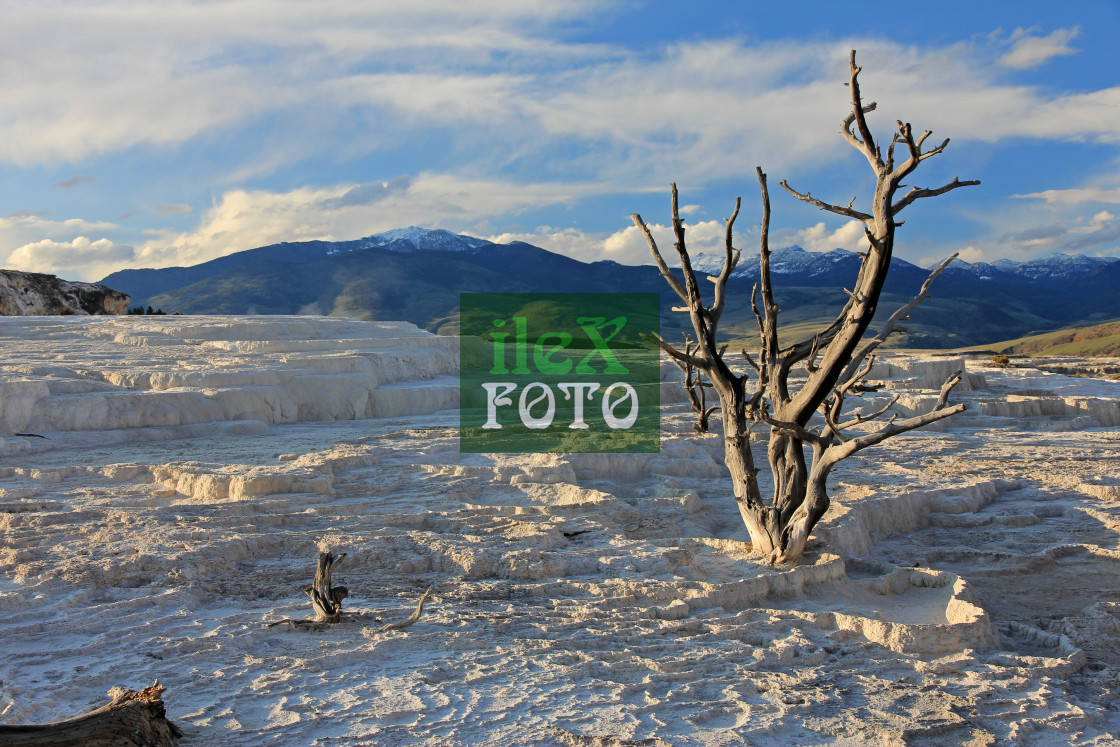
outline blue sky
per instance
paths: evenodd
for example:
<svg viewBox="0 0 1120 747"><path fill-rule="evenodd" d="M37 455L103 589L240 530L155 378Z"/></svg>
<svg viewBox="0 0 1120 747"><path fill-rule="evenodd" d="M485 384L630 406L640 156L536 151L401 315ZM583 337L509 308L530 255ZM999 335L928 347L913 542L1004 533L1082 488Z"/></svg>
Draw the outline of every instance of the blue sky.
<svg viewBox="0 0 1120 747"><path fill-rule="evenodd" d="M838 134L847 109L847 51L858 49L865 98L879 103L871 128L887 142L896 118L953 140L944 154L924 163L912 182L935 187L957 176L984 183L909 207L896 250L905 259L926 264L957 250L966 260L1027 259L1059 251L1120 257L1120 70L1114 46L1120 37L1120 2L775 3L612 0L415 0L396 2L128 1L70 2L0 3L0 266L93 281L121 268L184 265L279 241L350 239L406 225L444 228L500 241L520 239L582 259L645 263L648 256L628 217L638 211L661 232L668 217L668 183L678 182L695 251L716 249L736 195L744 197L738 245L755 247L759 214L754 167L761 164L773 184L772 244L798 243L812 250L861 249L860 227L798 203L775 186L780 179L829 201L867 205L873 179L866 163Z"/></svg>

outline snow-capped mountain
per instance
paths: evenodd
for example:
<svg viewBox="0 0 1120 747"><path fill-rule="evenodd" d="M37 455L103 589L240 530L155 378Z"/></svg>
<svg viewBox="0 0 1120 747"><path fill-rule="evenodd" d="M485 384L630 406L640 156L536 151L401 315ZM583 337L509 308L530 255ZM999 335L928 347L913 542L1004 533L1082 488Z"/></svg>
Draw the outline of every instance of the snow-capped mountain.
<svg viewBox="0 0 1120 747"><path fill-rule="evenodd" d="M1006 259L995 261L994 266L1032 280L1051 279L1071 279L1088 273L1115 262L1120 262L1118 258L1091 257L1083 255L1068 255L1061 252L1047 257L1017 263Z"/></svg>
<svg viewBox="0 0 1120 747"><path fill-rule="evenodd" d="M1085 276L1111 264L1120 262L1120 258L1093 257L1058 253L1047 257L1020 262L1004 258L991 263L981 262L971 263L958 259L946 270L946 276L989 281L1013 280L1030 282L1069 281ZM441 229L430 229L411 226L375 234L356 240L336 242L307 242L282 246L317 246L319 251L329 257L370 249L382 249L395 252L428 251L444 251L462 254L471 254L495 245L490 241ZM771 251L771 272L776 275L817 278L841 271L856 270L862 260L859 254L839 248L826 252L808 251L796 244ZM692 257L692 265L697 272L715 276L721 271L724 258L722 253L701 253ZM732 279L759 278L758 253L742 255ZM917 267L896 257L893 264Z"/></svg>
<svg viewBox="0 0 1120 747"><path fill-rule="evenodd" d="M352 241L336 242L326 242L326 254L330 256L371 249L381 248L397 252L405 252L419 250L426 250L460 252L469 252L493 244L488 241L469 236L456 234L442 229L426 229L414 226L410 226L406 228L394 229Z"/></svg>
<svg viewBox="0 0 1120 747"><path fill-rule="evenodd" d="M998 280L1005 279L1009 276L1022 281L1067 281L1086 276L1110 265L1120 262L1120 258L1095 257L1057 253L1051 256L1019 262L1003 258L992 263L970 263L959 260L955 261L951 267L953 274L961 275L966 274L980 280Z"/></svg>
<svg viewBox="0 0 1120 747"><path fill-rule="evenodd" d="M946 276L968 277L979 280L992 281L1012 279L1031 282L1067 281L1086 276L1103 268L1120 262L1120 258L1096 257L1058 253L1051 256L1020 262L1004 258L991 263L980 262L972 263L957 259L948 268ZM810 252L795 244L771 251L771 272L776 275L795 275L808 278L824 275L840 269L857 268L861 258L858 254L839 248L826 252ZM698 272L713 276L719 275L725 257L721 254L698 253L692 260L693 267ZM743 256L731 277L738 279L759 277L758 252ZM892 265L910 265L903 260L894 258Z"/></svg>
<svg viewBox="0 0 1120 747"><path fill-rule="evenodd" d="M382 246L394 251L407 251L409 244L413 249L422 250L454 251L458 252L475 250L483 246L492 245L489 241L451 232L443 229L425 229L414 226L401 229L395 229L370 236L367 241L371 242L367 248Z"/></svg>
<svg viewBox="0 0 1120 747"><path fill-rule="evenodd" d="M771 273L781 275L800 275L812 277L832 272L847 265L857 267L861 259L858 254L838 248L828 252L810 252L797 245L792 245L773 250L770 256ZM698 253L692 260L693 270L713 276L719 275L723 267L724 255L716 254ZM736 279L757 278L760 273L757 253L742 256L731 277Z"/></svg>

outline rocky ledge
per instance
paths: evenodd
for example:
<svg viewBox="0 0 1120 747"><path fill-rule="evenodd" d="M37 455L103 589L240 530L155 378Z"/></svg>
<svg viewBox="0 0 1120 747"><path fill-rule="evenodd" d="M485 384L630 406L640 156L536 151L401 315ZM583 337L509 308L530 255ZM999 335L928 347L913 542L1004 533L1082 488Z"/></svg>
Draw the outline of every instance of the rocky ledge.
<svg viewBox="0 0 1120 747"><path fill-rule="evenodd" d="M54 275L6 270L0 270L0 316L77 315L117 315L126 313L130 299L129 295L111 289L103 285L63 280Z"/></svg>

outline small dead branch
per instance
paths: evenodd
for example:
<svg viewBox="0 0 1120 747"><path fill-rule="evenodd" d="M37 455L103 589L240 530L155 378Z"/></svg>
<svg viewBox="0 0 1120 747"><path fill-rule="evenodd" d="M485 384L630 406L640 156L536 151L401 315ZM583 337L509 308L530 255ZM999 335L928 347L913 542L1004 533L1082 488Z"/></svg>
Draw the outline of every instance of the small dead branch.
<svg viewBox="0 0 1120 747"><path fill-rule="evenodd" d="M684 385L692 408L697 417L697 422L693 424L693 428L699 435L707 434L709 430L709 421L712 414L718 409L718 405L707 407L705 388L712 388L711 384L703 380L700 369L692 365L691 360L696 358L699 351L699 345L692 340L688 334L684 332L685 348L684 361L671 357L670 361L685 374ZM721 357L725 351L726 346L722 346L717 355Z"/></svg>
<svg viewBox="0 0 1120 747"><path fill-rule="evenodd" d="M412 625L418 621L422 613L425 602L430 598L433 593L433 588L429 587L424 593L419 600L416 608L412 614L405 620L395 623L385 624L378 629L379 634L393 630L398 630L406 628Z"/></svg>

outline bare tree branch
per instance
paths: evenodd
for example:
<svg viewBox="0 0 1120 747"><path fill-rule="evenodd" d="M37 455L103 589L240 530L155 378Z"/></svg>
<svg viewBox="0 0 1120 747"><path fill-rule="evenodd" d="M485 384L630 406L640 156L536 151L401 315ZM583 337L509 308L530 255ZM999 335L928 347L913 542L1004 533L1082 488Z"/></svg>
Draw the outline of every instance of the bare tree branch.
<svg viewBox="0 0 1120 747"><path fill-rule="evenodd" d="M761 409L758 413L758 419L768 424L773 428L783 432L795 438L811 443L817 443L821 441L821 436L808 430L799 424L794 422L782 421L775 419Z"/></svg>
<svg viewBox="0 0 1120 747"><path fill-rule="evenodd" d="M722 269L717 279L713 303L710 312L713 325L718 323L725 305L725 292L728 281L739 260L740 252L733 248L733 226L740 209L741 199L737 197L734 210L730 218L726 219L725 246L725 256Z"/></svg>
<svg viewBox="0 0 1120 747"><path fill-rule="evenodd" d="M768 236L771 213L767 184L767 177L760 167L756 167L756 173L759 181L763 211L760 240L760 283L765 315L762 326L762 339L763 345L762 356L764 365L770 365L778 350L778 307L774 300L772 286L770 268L770 251L768 241Z"/></svg>
<svg viewBox="0 0 1120 747"><path fill-rule="evenodd" d="M703 370L707 370L710 366L710 361L690 354L683 353L659 337L651 335L649 336L658 344L659 348L676 360Z"/></svg>
<svg viewBox="0 0 1120 747"><path fill-rule="evenodd" d="M877 444L899 434L921 427L966 410L966 406L962 403L947 407L947 400L949 393L961 380L962 372L958 372L948 378L942 386L937 402L932 410L924 414L893 421L877 431L856 437L840 444L831 446L825 450L823 458L829 464L833 464L856 452Z"/></svg>
<svg viewBox="0 0 1120 747"><path fill-rule="evenodd" d="M856 51L852 49L849 60L850 72L849 84L852 106L851 120L845 118L844 132L848 135L849 142L864 154L875 171L879 172L884 165L877 146L868 126L865 114L875 110L876 104L872 102L866 106L862 104L858 77L862 69L856 65ZM859 133L858 141L851 133L850 129L853 121Z"/></svg>
<svg viewBox="0 0 1120 747"><path fill-rule="evenodd" d="M382 625L377 632L384 633L393 630L398 630L406 628L412 625L418 621L423 611L424 604L431 596L433 592L433 588L429 587L420 598L416 608L408 618L399 622Z"/></svg>
<svg viewBox="0 0 1120 747"><path fill-rule="evenodd" d="M857 210L852 209L851 203L846 207L827 203L812 197L810 193L801 194L788 185L787 181L784 180L779 183L784 189L792 195L803 202L813 205L821 209L840 215L866 222L872 220L873 216Z"/></svg>
<svg viewBox="0 0 1120 747"><path fill-rule="evenodd" d="M853 376L863 360L875 350L892 334L901 330L897 324L907 318L910 312L929 296L929 289L936 278L948 267L951 262L959 256L959 252L955 252L934 268L921 287L917 295L909 302L895 311L879 333L865 344L853 358L841 376L841 380L847 380Z"/></svg>
<svg viewBox="0 0 1120 747"><path fill-rule="evenodd" d="M865 414L860 411L853 413L853 419L837 425L836 428L840 430L844 430L866 422L869 422L878 418L884 414L899 400L900 396L896 393L887 404L874 412L869 414Z"/></svg>
<svg viewBox="0 0 1120 747"><path fill-rule="evenodd" d="M630 216L633 223L642 233L646 240L656 264L666 281L682 300L688 303L689 299L685 288L675 276L661 254L649 229L639 214L635 213Z"/></svg>
<svg viewBox="0 0 1120 747"><path fill-rule="evenodd" d="M851 127L857 118L854 112L847 115L842 124L841 132L850 145L857 150L863 151L863 142L851 131ZM876 110L877 106L876 102L871 102L861 108L865 115Z"/></svg>
<svg viewBox="0 0 1120 747"><path fill-rule="evenodd" d="M960 181L958 177L954 177L953 181L941 187L934 189L920 189L916 187L912 188L904 197L893 204L891 208L892 214L896 215L903 209L915 201L919 199L941 195L959 187L980 185L980 180L974 180Z"/></svg>

